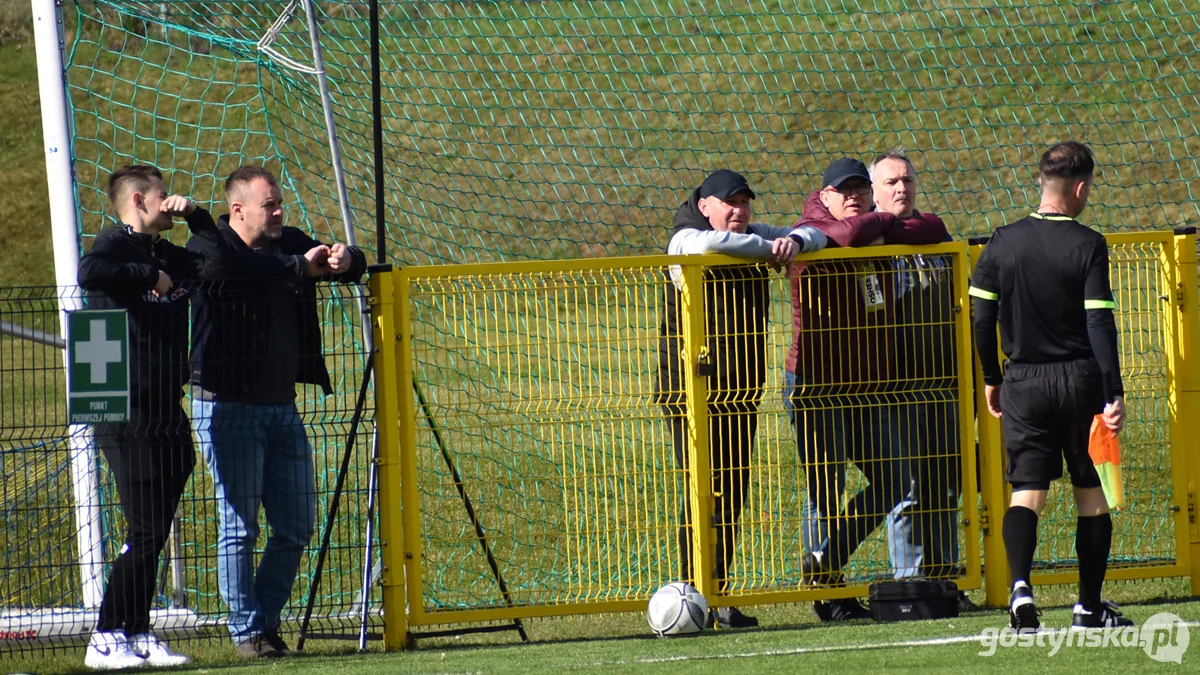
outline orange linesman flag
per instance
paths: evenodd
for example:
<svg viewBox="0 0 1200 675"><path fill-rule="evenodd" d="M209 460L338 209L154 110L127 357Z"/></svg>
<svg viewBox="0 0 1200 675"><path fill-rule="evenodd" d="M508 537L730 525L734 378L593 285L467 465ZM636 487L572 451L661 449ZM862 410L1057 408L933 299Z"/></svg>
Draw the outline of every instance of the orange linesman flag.
<svg viewBox="0 0 1200 675"><path fill-rule="evenodd" d="M1119 442L1116 436L1105 426L1101 415L1096 415L1091 428L1089 446L1089 454L1100 478L1109 509L1114 511L1122 509L1125 504Z"/></svg>

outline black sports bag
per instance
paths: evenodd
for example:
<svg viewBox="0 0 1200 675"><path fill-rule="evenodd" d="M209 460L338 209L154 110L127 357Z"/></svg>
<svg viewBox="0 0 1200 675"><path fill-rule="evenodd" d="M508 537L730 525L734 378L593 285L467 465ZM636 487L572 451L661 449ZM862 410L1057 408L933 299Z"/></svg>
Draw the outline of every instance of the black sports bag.
<svg viewBox="0 0 1200 675"><path fill-rule="evenodd" d="M951 618L959 615L958 599L959 595L958 587L953 581L913 579L907 580L875 583L870 586L870 611L875 621L884 622Z"/></svg>

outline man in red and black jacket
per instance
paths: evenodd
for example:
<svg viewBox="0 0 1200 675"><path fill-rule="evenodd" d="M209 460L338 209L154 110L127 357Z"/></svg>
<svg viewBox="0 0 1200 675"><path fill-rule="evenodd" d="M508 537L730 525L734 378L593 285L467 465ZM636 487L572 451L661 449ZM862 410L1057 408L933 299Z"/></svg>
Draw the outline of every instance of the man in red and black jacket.
<svg viewBox="0 0 1200 675"><path fill-rule="evenodd" d="M911 519L903 512L913 487L895 410L885 393L895 384L894 343L895 308L890 261L886 259L861 259L793 265L791 276L794 340L788 356L784 396L797 428L799 454L806 467L807 494L802 513L802 540L807 550L802 566L810 581L840 583L840 569L860 544L887 518L890 538L910 544L890 547L893 556L903 550L913 555ZM826 235L830 246L855 247L883 244L924 244L942 241L948 233L938 217L920 213L903 219L887 212L870 213L872 189L869 175L862 161L842 157L825 170L821 189L809 195L799 225L814 226ZM854 599L815 604L815 610L822 621L862 618L870 614ZM846 460L854 461L870 483L841 509ZM916 560L891 560L894 570L913 567Z"/></svg>

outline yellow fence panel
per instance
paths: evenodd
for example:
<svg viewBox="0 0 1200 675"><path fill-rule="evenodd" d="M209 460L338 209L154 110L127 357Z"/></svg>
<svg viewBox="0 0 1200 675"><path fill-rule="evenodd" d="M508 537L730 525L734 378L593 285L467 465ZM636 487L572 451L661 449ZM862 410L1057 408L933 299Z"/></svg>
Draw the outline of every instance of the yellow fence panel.
<svg viewBox="0 0 1200 675"><path fill-rule="evenodd" d="M1002 440L991 416L978 417L966 276L978 247L949 243L936 246L833 249L801 257L788 273L722 256L669 256L406 268L372 282L378 345L394 354L380 360L381 402L395 407L396 426L380 433L386 612L403 612L408 626L643 609L649 596L665 582L692 580L714 607L863 596L874 581L917 577L953 579L964 589L979 588L986 557L989 603L1006 602L1007 578L1000 524L1007 506ZM1181 291L1180 245L1172 234L1112 236L1112 274L1131 422L1123 437L1128 507L1116 517L1112 578L1188 575L1200 536L1188 510L1195 470L1179 439L1200 391L1200 373L1187 346L1196 310ZM1067 581L1074 572L1074 518L1069 495L1062 494L1043 517L1036 583ZM389 621L389 645L403 645L402 627Z"/></svg>
<svg viewBox="0 0 1200 675"><path fill-rule="evenodd" d="M1120 357L1130 419L1120 437L1127 506L1114 516L1113 546L1107 579L1132 579L1190 575L1190 553L1179 545L1179 535L1186 530L1186 482L1188 463L1177 421L1181 412L1176 395L1178 360L1173 356L1179 348L1182 304L1175 301L1178 286L1175 235L1165 232L1108 235L1110 250L1110 278L1116 302ZM1033 584L1072 583L1078 581L1075 547L1076 516L1069 482L1053 482L1046 509L1039 520L1039 538ZM993 468L984 472L984 481L994 481L992 490L985 489L984 509L989 521L984 541L989 560L988 603L994 606L1007 605L1008 576L998 529L1007 505L1008 490L1003 481L1004 447L998 424L991 420L980 420L982 465ZM972 247L972 260L977 260L982 246Z"/></svg>
<svg viewBox="0 0 1200 675"><path fill-rule="evenodd" d="M419 562L408 576L412 623L431 621L425 614L517 607L559 607L560 614L584 604L603 610L619 608L610 603L637 597L640 605L658 586L677 578L678 513L683 502L684 471L675 465L654 390L665 267L656 265L575 270L529 270L517 265L498 272L423 276L415 268L400 272L401 296L409 308L407 349L416 385L426 404L414 406L410 453L414 458L412 478L405 491L406 524L419 539L409 551ZM464 494L470 500L478 529L465 507Z"/></svg>

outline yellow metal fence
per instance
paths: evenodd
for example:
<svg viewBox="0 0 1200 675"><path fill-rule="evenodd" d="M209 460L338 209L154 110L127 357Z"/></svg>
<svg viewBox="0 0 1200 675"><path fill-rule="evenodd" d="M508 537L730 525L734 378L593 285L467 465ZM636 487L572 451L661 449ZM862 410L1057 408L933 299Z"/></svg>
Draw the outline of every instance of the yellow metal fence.
<svg viewBox="0 0 1200 675"><path fill-rule="evenodd" d="M650 257L408 268L377 272L371 282L377 353L379 419L397 420L380 426L384 597L388 647L404 646L409 627L639 609L660 585L679 579L691 579L714 606L813 600L864 595L871 581L918 576L955 579L963 589L979 588L986 567L989 603L1006 603L1007 573L999 524L1007 507L999 426L986 414L977 417L966 284L974 248L952 242L935 246L828 250L803 257L796 278L725 256ZM1195 237L1152 234L1110 236L1123 369L1133 419L1123 437L1129 506L1118 518L1111 578L1188 575L1197 533L1190 505L1195 482L1183 440L1197 416L1196 323ZM1036 584L1072 579L1074 519L1065 494L1043 519ZM799 366L785 365L795 345Z"/></svg>

